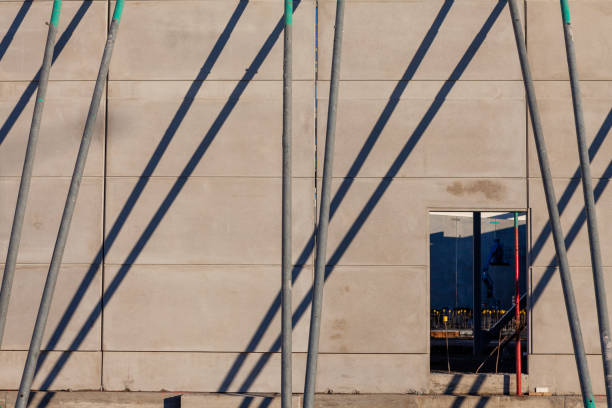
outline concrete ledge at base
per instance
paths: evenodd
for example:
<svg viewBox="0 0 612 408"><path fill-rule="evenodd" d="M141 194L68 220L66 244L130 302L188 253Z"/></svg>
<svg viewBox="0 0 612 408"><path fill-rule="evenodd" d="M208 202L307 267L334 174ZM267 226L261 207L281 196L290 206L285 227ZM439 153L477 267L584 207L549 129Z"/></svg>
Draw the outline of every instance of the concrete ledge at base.
<svg viewBox="0 0 612 408"><path fill-rule="evenodd" d="M513 395L516 391L516 374L494 374L490 373L476 374L450 373L437 373L431 372L430 379L429 394L436 395L440 394L483 395ZM526 391L529 390L529 376L523 373L522 378L522 390Z"/></svg>
<svg viewBox="0 0 612 408"><path fill-rule="evenodd" d="M181 396L181 408L244 408L248 407L255 408L281 408L281 400L278 395L242 394L210 394L186 393ZM302 404L302 396L294 395L292 399L292 406L295 408L301 408Z"/></svg>
<svg viewBox="0 0 612 408"><path fill-rule="evenodd" d="M509 396L433 395L391 394L320 394L315 397L315 408L480 408L484 407L491 408L531 407L536 408L582 408L580 397L572 396ZM241 394L226 395L193 393L181 395L181 408L277 408L281 406L279 397L275 394L270 396ZM304 403L301 395L293 397L293 408L302 408ZM598 406L605 406L605 397L599 397L595 399Z"/></svg>
<svg viewBox="0 0 612 408"><path fill-rule="evenodd" d="M174 393L160 392L104 392L100 391L82 392L61 391L63 392L35 392L28 408L180 408L280 408L280 397L276 394L265 395L257 394ZM316 396L315 404L317 408L478 408L491 408L530 407L537 408L582 408L581 398L577 396L525 396L521 397L492 395L488 396L458 395L373 394L321 394ZM13 408L17 393L13 391L0 391L0 403L2 408ZM293 395L293 408L302 408L303 403L302 395ZM605 397L601 396L596 398L596 406L605 406Z"/></svg>
<svg viewBox="0 0 612 408"><path fill-rule="evenodd" d="M88 391L80 392L61 391L57 392L33 392L27 408L180 408L181 404L181 396L177 393L153 392L114 392ZM2 392L0 398L4 403L0 406L3 408L14 408L17 395L17 391L9 391L7 392Z"/></svg>

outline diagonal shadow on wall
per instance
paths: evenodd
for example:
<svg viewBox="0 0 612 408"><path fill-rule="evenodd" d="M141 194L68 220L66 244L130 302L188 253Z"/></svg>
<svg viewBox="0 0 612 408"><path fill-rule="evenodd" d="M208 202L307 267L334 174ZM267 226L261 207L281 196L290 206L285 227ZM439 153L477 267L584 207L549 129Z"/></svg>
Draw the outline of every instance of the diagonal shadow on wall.
<svg viewBox="0 0 612 408"><path fill-rule="evenodd" d="M597 133L589 149L589 155L591 162L598 152L612 127L612 108L605 119ZM550 280L555 273L556 256L548 262L549 267L536 285L532 288L532 292L530 298L530 307L536 304ZM567 207L571 198L581 184L581 177L579 167L574 172L574 173L568 185L558 201L559 211L561 215ZM586 211L584 207L566 234L565 240L565 244L568 249L571 246L577 237L580 230L586 223ZM530 252L530 257L531 263L535 260L542 250L546 241L550 238L551 232L551 226L549 221L545 226L535 241ZM612 160L606 168L594 188L594 192L595 200L598 201L609 182L609 178L612 173Z"/></svg>
<svg viewBox="0 0 612 408"><path fill-rule="evenodd" d="M226 103L186 165L177 180L140 237L117 274L107 287L102 299L90 314L67 351L63 352L41 385L40 389L48 389L70 357L71 351L78 348L100 316L103 305L109 301L119 287L134 262L177 197L192 173L234 108L243 93L279 38L283 28L282 18L276 25L231 94ZM198 80L193 82L177 112L173 118L164 135L112 227L103 245L96 255L87 273L44 349L50 350L56 345L96 275L104 252L111 247L145 188L148 182L148 178L154 171L191 106L197 93L216 62L249 2L245 0L240 1L197 76ZM42 354L38 363L38 369L43 363L49 354ZM52 395L43 401L37 406L43 407L49 404ZM294 11L299 5L301 0L294 0Z"/></svg>
<svg viewBox="0 0 612 408"><path fill-rule="evenodd" d="M397 157L372 195L330 258L326 272L326 280L338 262L384 193L435 115L455 83L447 81L440 91L408 142ZM505 1L501 0L497 5L457 66L450 77L459 78L471 60L505 5ZM387 104L372 133L349 170L349 175L355 177L377 138L374 134L378 128L378 135L388 119L384 119L385 113L390 114L394 109ZM589 149L591 161L595 157L612 127L612 109L606 117ZM579 169L576 169L570 184L563 193L558 203L561 214L580 183L579 176ZM586 222L586 214L584 208L569 230L565 240L568 248L572 245L579 231ZM345 178L332 201L331 216L333 215L348 191L355 178ZM531 305L535 304L554 273L554 269L548 269L534 289L531 296ZM600 198L609 181L608 177L612 172L612 162L610 162L594 190L596 201ZM542 248L551 231L549 222L538 238L531 252L531 259L535 258ZM307 295L297 308L293 320L294 326L306 311L312 299L312 290ZM265 363L258 363L252 371L253 378L248 378L240 388L240 392L246 392ZM280 307L280 293L267 314L266 318L270 320ZM280 336L270 348L270 352L280 350ZM259 327L257 339L262 338L266 328ZM299 260L305 261L311 253L301 254ZM402 93L396 88L392 95L398 97ZM263 355L260 360L268 361L271 355ZM313 245L314 235L309 246ZM297 274L294 270L294 281ZM232 373L232 379L236 373ZM487 401L479 401L480 404Z"/></svg>
<svg viewBox="0 0 612 408"><path fill-rule="evenodd" d="M237 97L241 94L263 60L282 31L282 23L280 20L273 32L253 63L245 76L232 95L213 126L206 136L215 135L231 109L235 104ZM66 326L73 315L98 268L98 262L95 262L80 287L45 348L52 349L57 343ZM190 103L184 104L179 109L161 144L157 149L143 173L150 176L163 154L166 147L189 107ZM437 20L428 33L413 62L406 72L405 81L412 77L437 31L439 25L447 13L449 8L453 1L447 0L443 7ZM132 193L105 243L105 248L110 247L145 186L136 186ZM130 263L142 249L146 241L169 207L171 202L165 201L128 258L128 264L123 272L123 276L127 273ZM166 199L173 200L184 183L185 179L204 152L198 149L183 171L182 176L177 182ZM92 313L86 324L72 344L70 349L77 348L99 315L100 304ZM243 2L232 18L233 23L228 26L215 47L220 52L247 2ZM69 357L67 351L44 381L42 388L48 388L51 384ZM377 125L373 134L379 134L398 101L393 101L394 105L385 110L385 118L381 119ZM120 283L121 273L109 287L115 288L111 292L107 292L103 300L108 301ZM214 55L204 66L202 71L209 72L218 55ZM408 84L401 82L394 95L398 95ZM312 245L309 245L305 252L312 252ZM98 253L96 260L101 259L102 254ZM43 362L45 357L41 357L39 367ZM210 144L209 140L205 138L203 142ZM192 96L196 93L190 92Z"/></svg>
<svg viewBox="0 0 612 408"><path fill-rule="evenodd" d="M80 345L100 314L102 304L108 302L129 270L130 265L142 250L153 232L180 192L186 181L225 121L242 93L282 32L282 23L279 22L217 118L160 207L131 252L122 268L110 285L102 300L90 315L86 323L72 343L70 349L74 350ZM352 174L357 174L393 111L401 94L407 85L429 47L426 41L432 41L438 29L453 1L447 0L401 81L393 92L391 100L383 112L351 168ZM429 110L388 171L386 177L393 177L401 167L441 106L455 82L446 82L439 92ZM378 187L330 259L330 264L335 265L393 180L384 179ZM452 78L458 78L462 74L480 46L504 7L506 1L499 1L482 28L454 70ZM56 344L73 314L89 284L95 275L101 259L101 252L96 258L96 263L92 266L93 272L87 274L46 348L51 349ZM151 174L164 153L167 145L190 107L191 101L186 100L182 104L145 170L142 175ZM146 181L140 186L136 186L105 241L105 249L111 245L144 189ZM245 351L250 351L258 344L280 306L280 299L278 295ZM43 383L42 388L48 388L69 358L70 350L63 354ZM240 389L246 392L269 358L270 353L263 355ZM336 194L332 203L332 217L352 184L353 179L347 178ZM240 356L226 377L219 391L226 391L245 360ZM302 317L311 299L310 292L300 304L294 316L294 324ZM230 23L214 47L219 53L233 28L228 30ZM314 239L311 239L299 258L304 262L312 251ZM246 1L240 3L232 18L237 21L242 13L239 9L246 6ZM192 98L200 87L194 83L187 94ZM205 72L209 72L217 58L207 58L208 67ZM277 351L281 345L278 338L269 351ZM301 270L299 266L294 269L294 280ZM261 405L269 405L271 400L266 399ZM326 274L331 273L331 267Z"/></svg>
<svg viewBox="0 0 612 408"><path fill-rule="evenodd" d="M383 116L378 122L352 169L358 171L367 156L367 152L371 149L398 102L398 97L407 85L405 82L412 77L453 2L449 0L444 3L435 23L430 30L413 61L407 69L404 82L399 84L389 105L384 111ZM130 254L124 270L117 275L104 296L103 301L107 302L116 290L129 269L129 265L140 252L151 234L185 183L184 179L179 179L154 217ZM402 165L440 108L445 98L454 86L454 82L446 82L434 100L434 102L403 149L387 173L387 177L393 177ZM458 78L465 70L505 6L505 2L500 0L458 64L453 71L451 78ZM363 223L390 183L386 180L379 187L349 232L356 233L355 227ZM254 348L269 325L271 318L278 310L278 301L274 303L249 345ZM79 333L69 349L76 349L99 315L100 304L91 314L84 328ZM269 358L269 353L263 355L239 390L247 390ZM65 352L43 383L43 389L50 385L69 357L70 352ZM225 379L219 391L225 391L242 364L239 360ZM203 153L198 149L183 171L183 178L189 175L198 159ZM294 317L295 322L303 315L312 295L308 294L301 303ZM348 182L341 190L342 194L334 196L333 214L353 181ZM344 243L335 251L333 258L340 256L348 244L344 239ZM283 29L280 21L272 34L277 39ZM312 239L303 253L311 253L313 246ZM61 330L53 337L56 343L63 328L57 327ZM279 349L278 340L273 346L271 351ZM231 99L222 111L222 116L229 104L235 104ZM294 277L301 271L299 267L294 270ZM248 70L246 76L253 75L254 71ZM239 84L237 90L243 89L244 85ZM218 126L213 125L212 130L217 130ZM307 260L308 255L299 257Z"/></svg>
<svg viewBox="0 0 612 408"><path fill-rule="evenodd" d="M325 279L329 277L333 270L333 266L337 263L384 194L418 142L432 121L455 84L454 79L444 83L425 114L392 164L370 198L329 259ZM483 42L504 8L507 1L499 0L483 25L452 72L450 78L456 79L461 77ZM272 352L280 350L280 337L277 337L275 343L269 348L269 353L263 354L239 389L240 392L246 392L253 383L263 367L270 358ZM345 178L333 198L330 216L332 218L355 178ZM312 287L297 307L293 317L294 326L304 314L312 300ZM359 169L367 156L366 151L362 150L350 169ZM280 293L273 305L274 310L270 310L266 316L273 315L278 312L280 305ZM442 21L453 1L445 3L439 15ZM370 149L378 136L368 138ZM388 102L396 105L399 101L399 97ZM381 128L375 128L374 133L380 134ZM392 112L393 108L385 108L384 112ZM298 259L307 259L303 252ZM266 328L259 327L261 332L260 338ZM240 408L247 408L249 404L242 404ZM229 383L229 375L228 377L224 383ZM236 375L230 372L232 378ZM226 389L219 389L220 393ZM379 120L377 124L384 123ZM437 26L433 32L437 31Z"/></svg>
<svg viewBox="0 0 612 408"><path fill-rule="evenodd" d="M12 109L7 118L0 128L0 145L2 144L19 117L23 112L29 101L36 91L38 87L38 81L40 73L40 68L34 78L28 85L20 97L14 108ZM52 61L54 63L63 50L74 33L75 30L92 4L92 0L86 0L81 5L57 41L54 50ZM0 56L4 54L13 37L9 37L10 31L3 39L2 43L6 42L6 49L0 48ZM20 10L18 17L24 18L26 13L29 8L24 9L25 4L31 4L33 1L26 1ZM11 27L15 26L15 31L19 25L14 22Z"/></svg>
<svg viewBox="0 0 612 408"><path fill-rule="evenodd" d="M405 72L393 91L387 104L350 168L349 174L357 174L371 151L398 104L401 96L416 72L433 42L454 1L455 0L446 0L437 15ZM279 292L247 346L245 351L251 351L255 350L280 308L281 296ZM274 352L280 350L280 337L277 337L267 353L263 354L238 390L243 393L248 390L261 370L268 361ZM227 392L247 358L247 354L243 353L235 360L217 392ZM298 257L293 272L293 282L297 279L314 248L315 236L313 232L307 244ZM311 293L309 292L306 298L300 303L293 316L294 327L306 311L311 301ZM332 217L350 186L349 183L333 197L330 217ZM240 407L249 406L253 400L245 399ZM271 403L264 400L263 404Z"/></svg>
<svg viewBox="0 0 612 408"><path fill-rule="evenodd" d="M21 6L6 33L0 42L0 61L2 60L5 54L14 38L15 35L28 12L33 2L34 1L24 1Z"/></svg>

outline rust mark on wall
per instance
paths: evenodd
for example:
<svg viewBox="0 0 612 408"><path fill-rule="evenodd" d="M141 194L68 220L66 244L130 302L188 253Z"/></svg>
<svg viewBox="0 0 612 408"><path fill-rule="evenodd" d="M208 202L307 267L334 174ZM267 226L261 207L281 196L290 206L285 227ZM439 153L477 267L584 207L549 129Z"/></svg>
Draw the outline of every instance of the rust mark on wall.
<svg viewBox="0 0 612 408"><path fill-rule="evenodd" d="M340 339L344 336L345 330L346 332L347 323L345 319L335 319L332 324L332 333L330 337L332 340L336 340Z"/></svg>
<svg viewBox="0 0 612 408"><path fill-rule="evenodd" d="M489 180L478 180L467 182L455 181L445 189L451 194L457 196L461 196L480 193L484 194L486 198L499 201L502 199L505 193L505 186L498 182Z"/></svg>

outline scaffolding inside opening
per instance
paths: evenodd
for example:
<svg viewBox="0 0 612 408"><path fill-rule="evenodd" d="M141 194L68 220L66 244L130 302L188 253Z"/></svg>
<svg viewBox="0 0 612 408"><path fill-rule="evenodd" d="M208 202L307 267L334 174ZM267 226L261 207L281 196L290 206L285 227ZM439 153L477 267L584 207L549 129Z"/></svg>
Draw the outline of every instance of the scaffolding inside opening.
<svg viewBox="0 0 612 408"><path fill-rule="evenodd" d="M520 337L523 352L528 339L526 304L526 213L519 213L515 230L514 212L431 212L429 216L430 235L430 367L432 371L458 372L517 373L516 342ZM515 252L518 248L518 281L520 305L518 323L516 317L516 299ZM527 373L527 362L526 353L521 352L521 373ZM478 219L474 214L480 214L479 230L474 226ZM478 313L481 319L474 319L474 313ZM474 321L480 329L475 333ZM477 260L475 251L480 252Z"/></svg>

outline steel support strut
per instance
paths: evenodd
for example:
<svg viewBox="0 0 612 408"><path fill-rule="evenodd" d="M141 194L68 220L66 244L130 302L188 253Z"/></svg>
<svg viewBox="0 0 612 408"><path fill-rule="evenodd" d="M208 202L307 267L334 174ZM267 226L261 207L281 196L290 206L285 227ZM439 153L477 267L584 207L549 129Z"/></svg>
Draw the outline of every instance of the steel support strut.
<svg viewBox="0 0 612 408"><path fill-rule="evenodd" d="M37 144L42 117L48 82L52 62L61 7L61 0L54 0L48 32L42 65L38 82L38 88L31 125L25 156L11 232L0 294L0 344L1 346L5 327L10 297L19 248L30 186Z"/></svg>
<svg viewBox="0 0 612 408"><path fill-rule="evenodd" d="M323 171L322 190L316 241L315 268L313 290L313 297L311 313L304 396L304 408L313 408L316 382L316 374L320 332L323 295L323 287L325 279L326 253L330 208L331 189L337 108L344 17L345 0L337 0L330 87Z"/></svg>
<svg viewBox="0 0 612 408"><path fill-rule="evenodd" d="M291 408L292 394L292 253L291 249L292 243L292 47L292 26L293 0L285 0L284 54L283 65L283 122L282 145L282 273L282 320L281 335L282 339L281 358L281 408Z"/></svg>
<svg viewBox="0 0 612 408"><path fill-rule="evenodd" d="M18 393L15 408L25 408L27 405L33 379L39 357L42 340L63 255L77 198L97 115L104 90L113 48L123 8L124 0L118 0L116 4L93 94L82 138L66 201L42 297Z"/></svg>
<svg viewBox="0 0 612 408"><path fill-rule="evenodd" d="M569 268L564 237L561 225L556 196L554 190L551 172L538 109L533 82L531 74L518 6L515 0L509 0L510 11L523 77L539 163L552 232L556 251L556 256L558 264L572 340L583 401L585 407L595 407L583 340Z"/></svg>
<svg viewBox="0 0 612 408"><path fill-rule="evenodd" d="M582 104L574 44L571 25L569 6L567 0L561 0L561 8L563 19L564 36L572 97L581 173L583 192L585 204L593 276L601 347L607 400L607 405L612 407L612 342L610 338L610 330L607 301L602 265L602 261L595 204L590 166L590 161L586 139Z"/></svg>

